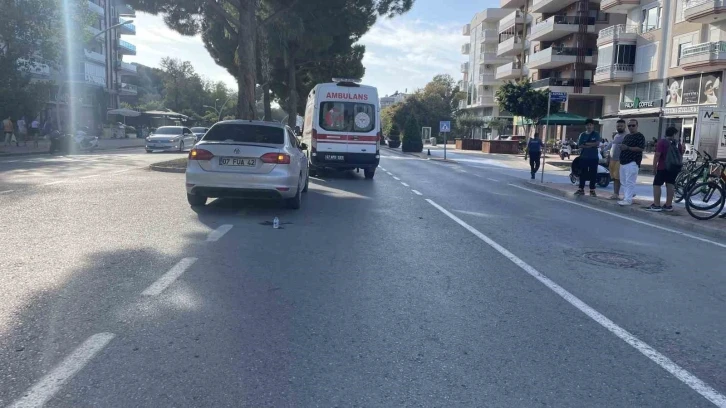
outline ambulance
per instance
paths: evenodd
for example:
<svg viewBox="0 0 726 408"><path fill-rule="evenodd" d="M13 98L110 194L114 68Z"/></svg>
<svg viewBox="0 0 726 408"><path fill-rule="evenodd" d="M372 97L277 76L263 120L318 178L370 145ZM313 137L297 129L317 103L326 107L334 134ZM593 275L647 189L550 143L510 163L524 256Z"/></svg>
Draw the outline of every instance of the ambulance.
<svg viewBox="0 0 726 408"><path fill-rule="evenodd" d="M380 160L380 142L381 136L380 107L377 89L371 86L361 85L358 79L340 79L334 78L332 83L317 84L308 95L304 120L302 141L309 146L308 155L310 174L315 174L316 170L327 168L342 170L363 169L366 179L372 179Z"/></svg>

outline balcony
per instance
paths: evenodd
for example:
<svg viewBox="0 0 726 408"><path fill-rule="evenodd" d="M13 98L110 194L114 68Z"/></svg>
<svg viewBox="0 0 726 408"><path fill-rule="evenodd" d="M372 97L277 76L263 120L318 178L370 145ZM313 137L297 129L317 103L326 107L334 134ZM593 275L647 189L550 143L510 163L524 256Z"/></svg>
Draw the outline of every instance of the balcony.
<svg viewBox="0 0 726 408"><path fill-rule="evenodd" d="M501 19L499 23L498 30L499 33L502 33L514 27L519 24L523 24L525 20L524 13L520 10L516 10ZM531 14L527 14L526 22L530 22L532 17Z"/></svg>
<svg viewBox="0 0 726 408"><path fill-rule="evenodd" d="M88 5L89 9L100 16L104 16L105 12L103 7L89 0L88 1Z"/></svg>
<svg viewBox="0 0 726 408"><path fill-rule="evenodd" d="M121 34L128 35L136 35L136 27L133 23L129 23L127 24L122 25L119 27L119 31ZM125 21L129 21L131 20L120 18L119 19L119 23L124 23Z"/></svg>
<svg viewBox="0 0 726 408"><path fill-rule="evenodd" d="M497 80L507 80L518 79L524 76L528 76L528 70L525 66L523 72L522 68L522 64L518 62L514 61L507 64L501 66L497 68L495 76Z"/></svg>
<svg viewBox="0 0 726 408"><path fill-rule="evenodd" d="M611 64L613 65L600 66L596 68L595 74L593 82L597 85L608 85L619 86L623 84L632 82L634 73L634 64Z"/></svg>
<svg viewBox="0 0 726 408"><path fill-rule="evenodd" d="M526 42L522 40L520 36L516 35L506 40L502 41L497 48L497 56L502 57L510 57L521 54L524 48Z"/></svg>
<svg viewBox="0 0 726 408"><path fill-rule="evenodd" d="M561 92L574 93L575 79L569 78L546 78L541 80L533 81L531 84L532 88L537 89L548 89L552 92ZM590 94L591 81L587 79L582 79L582 94Z"/></svg>
<svg viewBox="0 0 726 408"><path fill-rule="evenodd" d="M577 16L553 16L534 26L529 37L531 41L553 41L574 33L578 33L581 18ZM595 17L590 17L586 19L588 33L595 33Z"/></svg>
<svg viewBox="0 0 726 408"><path fill-rule="evenodd" d="M97 28L90 26L86 26L86 29L91 35L95 36L100 34L101 32L101 30ZM98 41L98 38L97 39Z"/></svg>
<svg viewBox="0 0 726 408"><path fill-rule="evenodd" d="M497 29L484 29L479 32L481 33L479 39L481 42L488 43L498 43L499 39L499 34Z"/></svg>
<svg viewBox="0 0 726 408"><path fill-rule="evenodd" d="M480 64L489 64L497 66L511 61L512 57L500 57L497 53L491 52L483 52L479 54L479 58L478 60Z"/></svg>
<svg viewBox="0 0 726 408"><path fill-rule="evenodd" d="M134 8L127 4L122 1L118 1L116 5L116 10L117 12L120 16L135 17L136 15Z"/></svg>
<svg viewBox="0 0 726 408"><path fill-rule="evenodd" d="M462 29L462 35L465 36L469 36L470 34L470 24L465 24Z"/></svg>
<svg viewBox="0 0 726 408"><path fill-rule="evenodd" d="M690 22L704 24L711 24L726 20L726 1L722 0L686 0L684 3L683 15L685 19Z"/></svg>
<svg viewBox="0 0 726 408"><path fill-rule="evenodd" d="M531 12L538 13L552 13L557 12L565 8L571 4L575 2L575 0L534 0L531 8Z"/></svg>
<svg viewBox="0 0 726 408"><path fill-rule="evenodd" d="M627 14L631 10L635 8L640 6L640 0L602 0L600 4L600 10L605 13Z"/></svg>
<svg viewBox="0 0 726 408"><path fill-rule="evenodd" d="M86 73L74 73L70 75L70 81L77 83L97 86L104 87L106 86L106 80L104 76L94 75Z"/></svg>
<svg viewBox="0 0 726 408"><path fill-rule="evenodd" d="M507 8L517 8L524 7L526 0L500 0L500 8L504 9Z"/></svg>
<svg viewBox="0 0 726 408"><path fill-rule="evenodd" d="M495 98L492 93L487 95L481 95L477 97L476 101L477 105L482 106L495 106L496 103Z"/></svg>
<svg viewBox="0 0 726 408"><path fill-rule="evenodd" d="M27 74L34 79L50 79L51 73L51 69L49 64L36 60L18 59L18 70Z"/></svg>
<svg viewBox="0 0 726 408"><path fill-rule="evenodd" d="M638 34L640 30L638 26L619 24L604 29L599 31L597 42L598 47L600 47L615 42L623 44L636 44Z"/></svg>
<svg viewBox="0 0 726 408"><path fill-rule="evenodd" d="M496 78L496 76L495 72L486 72L479 75L479 79L478 84L481 85L499 85L500 81Z"/></svg>
<svg viewBox="0 0 726 408"><path fill-rule="evenodd" d="M99 63L104 64L106 63L106 59L105 55L93 51L85 50L84 50L86 58L86 59Z"/></svg>
<svg viewBox="0 0 726 408"><path fill-rule="evenodd" d="M578 48L564 47L551 47L544 50L542 50L531 55L527 65L529 69L545 69L554 68L575 63L577 59ZM596 58L593 54L593 49L584 49L585 56L584 61L585 64L596 64Z"/></svg>
<svg viewBox="0 0 726 408"><path fill-rule="evenodd" d="M682 48L679 63L680 67L685 70L692 70L721 69L726 68L726 41L715 41L684 47Z"/></svg>
<svg viewBox="0 0 726 408"><path fill-rule="evenodd" d="M466 43L461 46L461 53L464 55L469 55L470 53L471 45L470 43Z"/></svg>
<svg viewBox="0 0 726 408"><path fill-rule="evenodd" d="M118 51L119 51L124 55L136 55L136 46L128 42L123 40L119 40L118 43Z"/></svg>
<svg viewBox="0 0 726 408"><path fill-rule="evenodd" d="M125 73L131 73L136 74L137 72L137 66L133 64L121 61L117 61L117 68Z"/></svg>
<svg viewBox="0 0 726 408"><path fill-rule="evenodd" d="M137 95L138 91L137 90L137 86L135 85L130 84L126 83L119 83L119 89L120 95L124 95L129 96Z"/></svg>
<svg viewBox="0 0 726 408"><path fill-rule="evenodd" d="M467 73L469 70L469 62L464 62L466 63L462 63L460 69L461 67L460 71L463 73Z"/></svg>

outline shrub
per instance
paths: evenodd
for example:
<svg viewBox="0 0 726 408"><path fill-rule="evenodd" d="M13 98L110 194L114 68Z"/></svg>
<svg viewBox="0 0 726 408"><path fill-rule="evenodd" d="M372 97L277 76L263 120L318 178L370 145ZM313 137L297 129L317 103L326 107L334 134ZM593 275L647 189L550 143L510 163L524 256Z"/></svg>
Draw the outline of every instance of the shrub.
<svg viewBox="0 0 726 408"><path fill-rule="evenodd" d="M423 148L423 143L420 132L419 124L413 116L410 116L407 120L405 124L404 129L401 149L405 152L422 152Z"/></svg>

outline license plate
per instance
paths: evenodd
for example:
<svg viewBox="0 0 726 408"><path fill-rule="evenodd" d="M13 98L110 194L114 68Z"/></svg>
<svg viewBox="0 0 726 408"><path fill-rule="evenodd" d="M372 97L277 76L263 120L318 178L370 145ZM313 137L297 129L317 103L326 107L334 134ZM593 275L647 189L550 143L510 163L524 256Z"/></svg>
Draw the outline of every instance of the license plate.
<svg viewBox="0 0 726 408"><path fill-rule="evenodd" d="M219 164L222 166L241 166L254 167L256 164L256 159L244 158L222 157L219 160Z"/></svg>
<svg viewBox="0 0 726 408"><path fill-rule="evenodd" d="M344 160L344 156L342 155L332 155L326 154L325 156L325 160L336 161L342 161Z"/></svg>

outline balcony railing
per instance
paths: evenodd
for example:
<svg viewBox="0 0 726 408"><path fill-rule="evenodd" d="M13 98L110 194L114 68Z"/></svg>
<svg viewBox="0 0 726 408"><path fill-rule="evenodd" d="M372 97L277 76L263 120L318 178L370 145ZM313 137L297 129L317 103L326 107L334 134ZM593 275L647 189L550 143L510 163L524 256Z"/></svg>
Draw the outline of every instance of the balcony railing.
<svg viewBox="0 0 726 408"><path fill-rule="evenodd" d="M625 39L635 40L637 35L640 31L640 27L635 25L618 24L606 28L600 31L598 35L598 44L603 43L608 43L622 38Z"/></svg>
<svg viewBox="0 0 726 408"><path fill-rule="evenodd" d="M128 42L120 39L118 43L119 47L132 51L134 53L136 53L136 46Z"/></svg>
<svg viewBox="0 0 726 408"><path fill-rule="evenodd" d="M105 64L106 60L106 57L102 54L95 52L87 50L84 50L86 58L90 60L104 64Z"/></svg>
<svg viewBox="0 0 726 408"><path fill-rule="evenodd" d="M539 88L555 86L566 87L574 87L576 79L572 78L547 78L539 80L531 82L532 88ZM582 79L582 87L591 87L591 81L587 79Z"/></svg>
<svg viewBox="0 0 726 408"><path fill-rule="evenodd" d="M601 66L597 67L595 71L595 75L602 74L611 73L630 72L634 72L634 64L614 64L610 65Z"/></svg>
<svg viewBox="0 0 726 408"><path fill-rule="evenodd" d="M585 18L577 16L561 16L557 15L549 18L545 20L540 22L534 26L532 30L532 34L547 28L550 28L554 25L579 25L581 20L585 20L587 25L595 25L595 17L587 17Z"/></svg>
<svg viewBox="0 0 726 408"><path fill-rule="evenodd" d="M524 13L520 10L515 10L515 11L501 19L499 23L498 30L501 33L514 26L518 23L522 23L524 18ZM527 15L531 18L529 14Z"/></svg>
<svg viewBox="0 0 726 408"><path fill-rule="evenodd" d="M488 73L483 73L479 75L479 83L490 82L496 81L495 72L490 72L492 73L486 72Z"/></svg>
<svg viewBox="0 0 726 408"><path fill-rule="evenodd" d="M465 24L462 29L462 35L465 36L469 36L470 34L470 24Z"/></svg>
<svg viewBox="0 0 726 408"><path fill-rule="evenodd" d="M529 61L532 62L538 61L555 56L578 56L578 48L574 47L553 47L555 46L538 51L531 56ZM593 49L589 48L585 50L585 56L593 56Z"/></svg>
<svg viewBox="0 0 726 408"><path fill-rule="evenodd" d="M129 23L125 24L124 24L119 28L122 30L127 32L131 32L136 33L136 28L135 24ZM130 20L122 18L119 18L119 23L123 23Z"/></svg>
<svg viewBox="0 0 726 408"><path fill-rule="evenodd" d="M680 57L681 59L700 55L709 54L717 54L721 53L726 52L726 41L717 41L713 42L709 42L685 47L682 48Z"/></svg>
<svg viewBox="0 0 726 408"><path fill-rule="evenodd" d="M492 95L488 95L484 96L478 96L477 101L478 105L493 105L495 102L495 97Z"/></svg>
<svg viewBox="0 0 726 408"><path fill-rule="evenodd" d="M467 62L463 63L462 62L460 69L461 67L461 72L464 73L468 72L469 68L469 63Z"/></svg>
<svg viewBox="0 0 726 408"><path fill-rule="evenodd" d="M121 61L118 61L118 68L127 71L136 73L137 71L137 66L133 64Z"/></svg>
<svg viewBox="0 0 726 408"><path fill-rule="evenodd" d="M479 40L482 41L498 41L498 37L499 33L497 29L482 29L481 32L481 36Z"/></svg>
<svg viewBox="0 0 726 408"><path fill-rule="evenodd" d="M127 94L137 94L138 90L136 85L125 83L120 83L120 85L119 90L124 93Z"/></svg>
<svg viewBox="0 0 726 408"><path fill-rule="evenodd" d="M711 5L720 6L724 6L724 0L685 0L683 7L684 14L688 10L692 8L707 4Z"/></svg>
<svg viewBox="0 0 726 408"><path fill-rule="evenodd" d="M93 1L88 0L88 6L90 10L102 16L105 14L104 8L101 6L97 4L92 2Z"/></svg>
<svg viewBox="0 0 726 408"><path fill-rule="evenodd" d="M91 84L101 86L106 86L106 80L104 76L90 74L81 72L82 73L74 73L70 75L70 80L74 82L79 82Z"/></svg>
<svg viewBox="0 0 726 408"><path fill-rule="evenodd" d="M470 52L471 45L470 43L466 43L462 45L461 49L461 53L464 55L468 55Z"/></svg>

